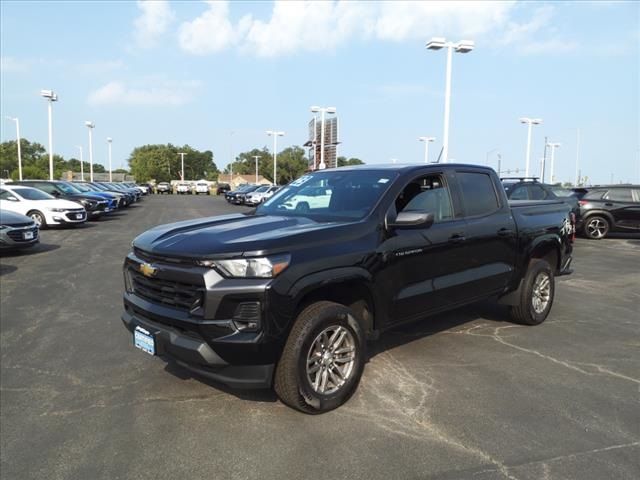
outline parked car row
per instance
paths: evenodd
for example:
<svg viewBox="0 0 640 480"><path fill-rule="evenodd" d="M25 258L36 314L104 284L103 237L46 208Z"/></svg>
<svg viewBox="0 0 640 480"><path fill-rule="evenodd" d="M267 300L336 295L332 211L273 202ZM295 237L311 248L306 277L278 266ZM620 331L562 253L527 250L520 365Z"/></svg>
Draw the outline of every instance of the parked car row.
<svg viewBox="0 0 640 480"><path fill-rule="evenodd" d="M505 178L501 179L509 200L559 200L569 205L576 218L576 226L577 232L590 239L603 239L611 232L626 232L633 233L640 232L640 185L609 185L569 188L541 183L535 178L518 177L520 178Z"/></svg>
<svg viewBox="0 0 640 480"><path fill-rule="evenodd" d="M247 184L241 186L234 190L229 190L224 193L227 202L238 205L257 206L273 196L281 187L273 185L263 185Z"/></svg>
<svg viewBox="0 0 640 480"><path fill-rule="evenodd" d="M210 183L203 181L192 184L184 182L182 183L178 183L175 189L175 194L194 194L198 195L200 194L211 195L211 188ZM159 182L156 187L156 194L173 194L174 192L173 186L168 182Z"/></svg>
<svg viewBox="0 0 640 480"><path fill-rule="evenodd" d="M39 241L40 229L55 226L72 226L82 224L89 220L94 220L122 208L126 208L146 194L144 189L132 183L98 182L77 182L34 180L25 180L0 185L0 248L17 248L34 246Z"/></svg>

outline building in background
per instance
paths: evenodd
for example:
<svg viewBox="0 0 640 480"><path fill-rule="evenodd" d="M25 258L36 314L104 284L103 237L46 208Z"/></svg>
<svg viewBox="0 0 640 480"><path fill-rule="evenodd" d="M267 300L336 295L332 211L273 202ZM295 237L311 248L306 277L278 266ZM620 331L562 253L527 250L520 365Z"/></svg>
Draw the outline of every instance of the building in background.
<svg viewBox="0 0 640 480"><path fill-rule="evenodd" d="M228 184L235 189L241 185L248 184L256 184L256 178L255 174L234 174L233 177L229 174L219 174L218 179L218 184ZM271 185L271 182L265 178L261 175L258 175L257 180L257 184L262 185Z"/></svg>
<svg viewBox="0 0 640 480"><path fill-rule="evenodd" d="M333 168L337 167L337 148L339 143L339 124L337 116L325 118L324 153L324 161L327 168ZM319 118L314 116L309 123L309 136L307 142L303 145L308 148L309 170L312 171L319 168L321 156L321 146L322 124Z"/></svg>

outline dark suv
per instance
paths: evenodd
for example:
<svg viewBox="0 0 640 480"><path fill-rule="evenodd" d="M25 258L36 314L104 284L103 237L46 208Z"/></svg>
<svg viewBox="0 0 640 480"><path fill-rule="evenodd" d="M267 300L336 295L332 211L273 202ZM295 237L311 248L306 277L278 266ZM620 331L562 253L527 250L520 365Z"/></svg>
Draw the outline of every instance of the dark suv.
<svg viewBox="0 0 640 480"><path fill-rule="evenodd" d="M587 237L593 239L602 239L611 231L634 232L640 232L640 185L617 185L615 186L598 186L590 188L579 201L581 213L581 220L578 224L578 229Z"/></svg>
<svg viewBox="0 0 640 480"><path fill-rule="evenodd" d="M577 221L580 217L580 208L577 195L574 195L572 191L555 185L551 185L539 182L537 177L520 177L516 178L501 178L508 200L559 200L569 205L573 214L574 214Z"/></svg>

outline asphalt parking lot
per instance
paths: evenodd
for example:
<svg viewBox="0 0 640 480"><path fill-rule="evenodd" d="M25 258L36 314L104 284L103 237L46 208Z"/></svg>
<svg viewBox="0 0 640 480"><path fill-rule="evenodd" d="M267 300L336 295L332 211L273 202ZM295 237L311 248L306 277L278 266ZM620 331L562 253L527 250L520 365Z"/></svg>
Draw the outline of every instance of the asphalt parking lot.
<svg viewBox="0 0 640 480"><path fill-rule="evenodd" d="M129 210L78 229L46 230L36 251L2 256L0 263L1 308L0 325L0 468L2 479L165 479L188 478L248 479L316 478L419 479L638 479L640 473L640 238L618 238L577 242L573 275L559 280L553 310L547 322L534 328L510 324L505 309L483 304L438 316L391 333L372 346L372 356L356 394L345 406L322 416L306 416L284 406L268 391L242 392L223 389L135 349L121 321L122 262L135 235L158 224L240 210L215 197L151 196Z"/></svg>

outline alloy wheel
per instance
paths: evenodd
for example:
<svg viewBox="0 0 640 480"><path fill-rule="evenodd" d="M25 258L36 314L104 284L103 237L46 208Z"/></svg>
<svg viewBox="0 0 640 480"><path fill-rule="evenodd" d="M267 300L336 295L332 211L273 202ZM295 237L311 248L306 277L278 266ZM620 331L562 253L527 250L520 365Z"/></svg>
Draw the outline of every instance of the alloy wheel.
<svg viewBox="0 0 640 480"><path fill-rule="evenodd" d="M326 395L335 393L346 384L353 372L356 361L356 343L354 337L348 329L339 325L333 325L323 330L314 340L308 352L306 363L306 370L308 381L315 392Z"/></svg>

